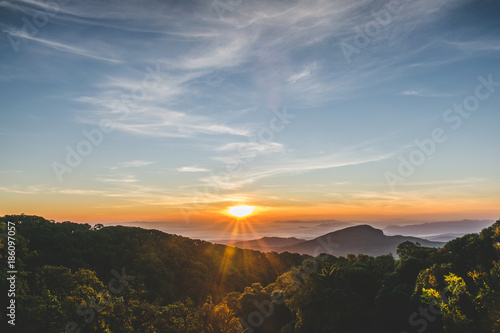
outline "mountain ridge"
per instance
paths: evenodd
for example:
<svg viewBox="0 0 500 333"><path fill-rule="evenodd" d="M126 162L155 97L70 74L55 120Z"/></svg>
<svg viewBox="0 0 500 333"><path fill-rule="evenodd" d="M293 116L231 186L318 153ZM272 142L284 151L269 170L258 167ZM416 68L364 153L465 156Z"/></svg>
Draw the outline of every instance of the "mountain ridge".
<svg viewBox="0 0 500 333"><path fill-rule="evenodd" d="M463 236L467 234L480 232L484 228L489 226L495 221L489 220L473 220L463 219L465 220L452 221L431 222L407 225L397 225L385 227L383 230L387 235L395 235L402 234L410 236L420 237L428 239L434 237L443 236L439 238L447 241L457 237Z"/></svg>
<svg viewBox="0 0 500 333"><path fill-rule="evenodd" d="M311 240L305 240L301 242L280 247L274 243L270 244L270 240L283 239L279 237L264 237L259 239L242 242L236 242L228 245L250 249L262 251L264 247L280 253L287 252L311 255L315 256L323 253L327 253L336 256L345 256L349 254L364 254L374 256L382 255L391 253L395 256L398 245L406 241L417 242L426 247L439 247L444 245L444 242L437 242L411 236L404 236L400 235L388 236L384 234L383 230L375 228L369 225L358 225L331 232L315 238ZM261 246L262 243L266 243L265 247Z"/></svg>
<svg viewBox="0 0 500 333"><path fill-rule="evenodd" d="M276 237L266 236L261 238L253 240L230 242L224 243L227 245L241 248L245 249L249 249L261 251L266 252L276 251L283 247L295 245L307 240L294 237Z"/></svg>

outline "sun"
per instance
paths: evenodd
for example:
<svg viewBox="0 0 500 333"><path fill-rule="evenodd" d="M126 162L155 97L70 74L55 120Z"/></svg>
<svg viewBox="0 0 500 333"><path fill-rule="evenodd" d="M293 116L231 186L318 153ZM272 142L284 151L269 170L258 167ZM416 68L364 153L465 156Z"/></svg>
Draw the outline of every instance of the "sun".
<svg viewBox="0 0 500 333"><path fill-rule="evenodd" d="M227 213L232 216L239 218L242 218L250 215L255 211L255 207L253 206L246 206L243 205L239 206L233 206L228 208Z"/></svg>

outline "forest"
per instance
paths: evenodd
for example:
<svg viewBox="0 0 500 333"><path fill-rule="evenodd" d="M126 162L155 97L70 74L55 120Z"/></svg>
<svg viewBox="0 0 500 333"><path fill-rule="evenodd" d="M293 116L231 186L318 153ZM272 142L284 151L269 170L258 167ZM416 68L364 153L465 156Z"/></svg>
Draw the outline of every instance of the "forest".
<svg viewBox="0 0 500 333"><path fill-rule="evenodd" d="M23 215L0 216L0 257L3 266L9 256L6 237L8 222L16 222L16 326L8 325L7 311L1 313L2 325L13 332L132 332L277 333L308 332L349 333L500 332L500 220L478 234L471 234L450 241L441 248L426 248L417 243L405 242L399 245L396 255L369 256L361 254L342 257L321 254L316 257L291 253L261 252L220 245L153 230L132 227L95 225L67 222L56 223L37 216ZM7 269L0 271L3 300L9 287ZM2 300L3 310L9 305Z"/></svg>

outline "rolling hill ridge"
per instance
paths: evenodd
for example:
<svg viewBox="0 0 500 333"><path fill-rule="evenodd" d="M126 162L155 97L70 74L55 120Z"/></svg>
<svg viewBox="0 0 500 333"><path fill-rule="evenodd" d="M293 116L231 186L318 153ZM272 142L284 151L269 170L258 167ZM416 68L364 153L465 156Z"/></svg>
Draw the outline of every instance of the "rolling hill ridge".
<svg viewBox="0 0 500 333"><path fill-rule="evenodd" d="M381 230L368 225L359 225L332 232L318 237L311 240L302 240L295 238L266 237L255 240L231 243L230 245L247 249L252 249L262 251L290 252L315 256L322 253L326 253L336 256L345 256L349 254L364 254L373 256L377 256L391 253L395 256L398 245L406 241L417 242L426 247L440 247L446 243L440 242L436 242L416 237L396 235L397 236L388 236Z"/></svg>

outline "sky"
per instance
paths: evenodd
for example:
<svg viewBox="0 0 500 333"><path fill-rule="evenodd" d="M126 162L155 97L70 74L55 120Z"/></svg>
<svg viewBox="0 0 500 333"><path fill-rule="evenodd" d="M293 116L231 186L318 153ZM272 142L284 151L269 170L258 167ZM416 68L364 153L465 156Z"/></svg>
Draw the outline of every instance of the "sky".
<svg viewBox="0 0 500 333"><path fill-rule="evenodd" d="M456 219L498 219L500 215L500 19L500 2L488 0L297 1L222 0L184 1L21 0L0 1L0 214L34 214L59 221L94 222L165 221L187 228L232 222L225 212L228 206L251 205L257 208L249 222L271 229L282 221L395 221L434 221Z"/></svg>

